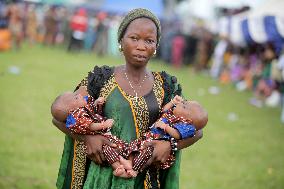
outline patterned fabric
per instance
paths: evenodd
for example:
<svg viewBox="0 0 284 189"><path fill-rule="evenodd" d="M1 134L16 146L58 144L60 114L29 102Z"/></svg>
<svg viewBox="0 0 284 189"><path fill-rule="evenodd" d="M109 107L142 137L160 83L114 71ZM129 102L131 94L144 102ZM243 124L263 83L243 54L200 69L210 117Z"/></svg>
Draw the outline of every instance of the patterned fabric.
<svg viewBox="0 0 284 189"><path fill-rule="evenodd" d="M103 145L103 152L105 156L105 157L109 164L113 164L115 162L119 161L119 156L123 156L125 158L129 157L126 149L128 148L128 143L127 143L124 141L115 136L105 134L104 136L110 140L111 142L116 144L117 146L117 148L113 148L107 145Z"/></svg>
<svg viewBox="0 0 284 189"><path fill-rule="evenodd" d="M87 105L83 107L80 107L76 109L71 111L67 118L66 125L66 127L72 131L73 133L80 134L84 134L93 135L106 132L106 131L107 130L98 132L99 131L91 131L90 128L90 124L93 123L99 123L106 119L97 113L98 106L97 108L95 105L95 100L93 97L89 96L88 97Z"/></svg>
<svg viewBox="0 0 284 189"><path fill-rule="evenodd" d="M161 121L176 129L180 133L181 137L181 139L183 139L194 136L196 131L195 127L192 124L192 120L190 119L186 119L182 117L175 116L173 113L173 108L172 108L163 113L160 119L160 121ZM159 128L155 128L154 125L151 127L151 131L153 134L154 139L163 139L168 140L172 137L170 135L163 130Z"/></svg>
<svg viewBox="0 0 284 189"><path fill-rule="evenodd" d="M153 72L154 80L153 90L148 94L139 98L137 104L132 96L125 93L118 85L115 80L113 73L113 68L106 67L96 67L84 81L88 88L89 93L95 94L94 98L105 97L106 101L104 109L104 116L114 119L114 125L111 130L112 134L127 142L133 141L149 131L149 127L156 121L159 116L159 112L164 104L166 103L177 94L181 96L181 89L177 84L175 79L164 72L163 73ZM138 174L137 178L127 179L120 178L113 175L113 171L111 167L98 166L92 162L90 164L85 154L84 148L78 148L80 143L74 142L71 137L66 136L66 141L65 145L57 182L57 187L61 189L66 188L94 189L98 188L115 189L145 189L155 188L168 189L175 189L179 188L179 177L180 151L176 152L176 161L169 169L161 170L155 167L151 167ZM139 119L140 115L137 112L149 112L142 115L143 119ZM140 110L138 106L143 107ZM77 153L78 150L83 153ZM80 181L76 180L80 177ZM97 86L97 81L99 86Z"/></svg>

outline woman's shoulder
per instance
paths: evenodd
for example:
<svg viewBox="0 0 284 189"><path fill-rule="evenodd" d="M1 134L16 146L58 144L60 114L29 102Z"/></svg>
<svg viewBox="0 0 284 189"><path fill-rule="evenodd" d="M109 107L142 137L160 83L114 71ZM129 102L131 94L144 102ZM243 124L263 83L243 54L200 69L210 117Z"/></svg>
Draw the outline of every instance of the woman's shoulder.
<svg viewBox="0 0 284 189"><path fill-rule="evenodd" d="M160 74L164 82L166 82L170 84L176 84L177 82L177 77L168 73L165 71L159 71L161 72L156 72Z"/></svg>
<svg viewBox="0 0 284 189"><path fill-rule="evenodd" d="M176 95L177 95L181 96L182 90L181 85L177 82L177 78L174 76L170 74L165 71L160 71L162 72L158 72L161 76L163 80L163 88L165 92L164 100L163 104L165 105L167 103Z"/></svg>
<svg viewBox="0 0 284 189"><path fill-rule="evenodd" d="M105 65L103 66L95 66L91 72L90 71L87 77L87 89L89 94L95 98L97 97L100 91L100 90L108 79L109 79L114 72L114 67L110 67L110 66Z"/></svg>
<svg viewBox="0 0 284 189"><path fill-rule="evenodd" d="M104 74L112 74L114 70L114 67L111 67L107 65L99 66L96 65L91 72L88 73L91 74L95 74L99 75Z"/></svg>

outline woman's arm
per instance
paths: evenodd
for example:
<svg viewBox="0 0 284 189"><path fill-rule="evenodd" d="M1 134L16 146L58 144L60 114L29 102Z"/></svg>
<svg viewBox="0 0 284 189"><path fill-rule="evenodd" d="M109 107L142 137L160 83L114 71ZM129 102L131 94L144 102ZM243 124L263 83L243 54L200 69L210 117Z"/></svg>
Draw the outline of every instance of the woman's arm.
<svg viewBox="0 0 284 189"><path fill-rule="evenodd" d="M186 138L188 139L179 140L177 143L177 147L179 150L187 147L192 145L196 142L203 137L203 132L202 130L198 130L197 132L196 130L196 133L194 137Z"/></svg>
<svg viewBox="0 0 284 189"><path fill-rule="evenodd" d="M71 137L76 140L82 141L85 143L86 147L86 153L89 158L93 161L98 164L102 164L103 161L105 161L105 158L102 151L102 146L105 144L115 148L116 146L117 145L113 143L108 140L104 136L100 135L83 135L75 134L71 132L65 127L65 123L59 121L53 118L52 121L53 124L60 130Z"/></svg>
<svg viewBox="0 0 284 189"><path fill-rule="evenodd" d="M64 133L68 135L74 139L81 141L84 141L84 135L80 135L72 133L69 129L66 128L65 123L59 121L54 118L53 117L52 122L59 130L60 130Z"/></svg>
<svg viewBox="0 0 284 189"><path fill-rule="evenodd" d="M168 158L171 152L171 146L169 141L159 140L153 140L153 141L145 143L145 147L144 148L152 146L154 149L152 157L151 157L142 169L154 163L158 162L165 163ZM199 130L195 133L197 134L193 137L182 140L179 140L177 145L178 149L182 149L187 147L193 144L203 137L203 131L201 130Z"/></svg>

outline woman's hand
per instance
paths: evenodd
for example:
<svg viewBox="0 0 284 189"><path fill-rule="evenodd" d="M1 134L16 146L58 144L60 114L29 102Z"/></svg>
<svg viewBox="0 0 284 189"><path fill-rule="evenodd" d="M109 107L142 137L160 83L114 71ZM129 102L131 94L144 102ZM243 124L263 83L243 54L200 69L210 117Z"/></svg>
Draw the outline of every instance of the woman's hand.
<svg viewBox="0 0 284 189"><path fill-rule="evenodd" d="M159 140L152 140L154 141L146 142L144 148L147 147L153 147L154 149L152 157L151 157L142 169L143 169L152 164L159 163L165 163L168 158L171 152L171 148L170 143L169 141Z"/></svg>
<svg viewBox="0 0 284 189"><path fill-rule="evenodd" d="M118 146L117 145L111 142L105 137L101 135L86 135L84 140L86 147L86 152L88 157L97 164L102 164L105 159L104 154L103 156L102 148L104 144L114 148Z"/></svg>

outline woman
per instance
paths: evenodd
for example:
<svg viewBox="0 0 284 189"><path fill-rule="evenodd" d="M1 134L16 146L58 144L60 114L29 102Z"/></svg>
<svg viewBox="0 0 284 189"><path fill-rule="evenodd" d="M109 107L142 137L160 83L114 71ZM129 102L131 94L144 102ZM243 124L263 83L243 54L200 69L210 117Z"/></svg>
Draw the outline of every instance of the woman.
<svg viewBox="0 0 284 189"><path fill-rule="evenodd" d="M135 9L127 14L120 26L118 32L118 42L125 58L125 65L123 65L112 68L106 66L102 67L95 67L93 72L90 72L87 78L81 82L79 86L85 85L88 89L89 94L95 97L104 97L106 101L104 109L104 113L106 117L114 119L114 125L111 132L118 137L128 142L133 140L144 134L155 121L158 117L163 105L167 103L176 95L181 95L181 87L176 83L176 78L170 76L164 72L152 72L147 69L147 63L154 55L160 39L161 31L159 20L150 12L144 9ZM61 130L67 134L57 183L57 188L90 188L94 189L101 188L108 189L121 188L119 189L166 188L173 189L178 188L180 157L180 153L176 151L176 162L170 169L164 170L158 170L152 165L158 162L165 162L174 147L181 149L192 144L202 137L202 131L198 132L195 137L185 140L179 141L176 147L168 141L154 141L146 145L154 147L153 157L149 160L147 168L136 177L126 179L113 176L111 167L101 165L105 159L102 153L102 145L105 144L116 147L102 136L98 135L92 136L76 136L66 131L65 124L53 119L53 123Z"/></svg>

